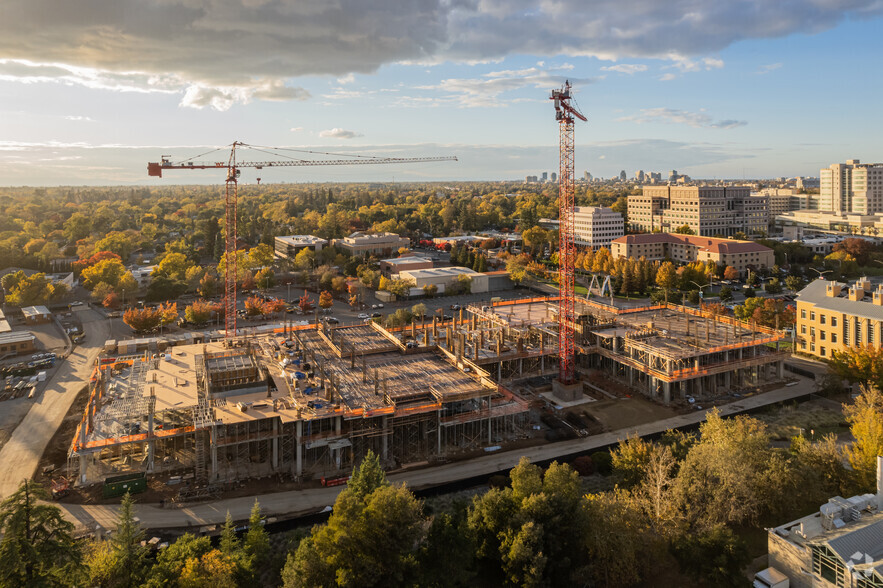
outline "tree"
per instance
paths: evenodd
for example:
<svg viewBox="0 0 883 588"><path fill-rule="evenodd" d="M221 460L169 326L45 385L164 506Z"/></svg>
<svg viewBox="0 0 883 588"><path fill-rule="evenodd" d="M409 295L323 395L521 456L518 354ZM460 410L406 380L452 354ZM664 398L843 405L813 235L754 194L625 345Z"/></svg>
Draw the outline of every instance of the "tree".
<svg viewBox="0 0 883 588"><path fill-rule="evenodd" d="M168 253L154 269L152 273L153 276L163 276L175 280L184 280L189 269L195 265L187 256L182 253Z"/></svg>
<svg viewBox="0 0 883 588"><path fill-rule="evenodd" d="M295 267L302 271L311 270L315 263L315 252L310 249L306 248L296 254L294 260Z"/></svg>
<svg viewBox="0 0 883 588"><path fill-rule="evenodd" d="M420 585L435 588L469 585L474 573L473 569L474 549L465 518L465 510L459 508L453 516L446 513L440 513L434 516L424 541L418 553L418 564L422 578Z"/></svg>
<svg viewBox="0 0 883 588"><path fill-rule="evenodd" d="M128 491L123 498L119 512L116 531L108 542L94 546L93 551L87 561L89 569L89 585L108 587L132 587L144 585L149 569L149 548L143 545L144 531L135 520L134 511L134 501Z"/></svg>
<svg viewBox="0 0 883 588"><path fill-rule="evenodd" d="M324 310L333 307L333 298L330 292L326 290L324 290L320 293L318 305Z"/></svg>
<svg viewBox="0 0 883 588"><path fill-rule="evenodd" d="M876 477L876 461L878 455L883 455L883 395L877 385L863 385L861 393L851 405L847 404L843 405L844 416L850 424L851 432L855 440L847 450L849 461L863 490L870 491L874 488Z"/></svg>
<svg viewBox="0 0 883 588"><path fill-rule="evenodd" d="M789 478L780 459L769 446L770 438L765 425L756 419L742 416L723 420L715 409L708 413L706 421L700 427L699 441L691 448L680 467L674 487L676 502L684 513L691 529L708 530L719 524L742 524L757 521L761 514L776 509L778 500L783 500L782 489L785 485L781 481Z"/></svg>
<svg viewBox="0 0 883 588"><path fill-rule="evenodd" d="M833 351L828 366L829 373L834 374L842 380L847 380L851 383L857 383L877 389L883 389L883 348L871 346L856 346L854 347L847 347L842 351Z"/></svg>
<svg viewBox="0 0 883 588"><path fill-rule="evenodd" d="M726 266L723 273L723 279L728 280L737 280L739 276L738 270L732 266Z"/></svg>
<svg viewBox="0 0 883 588"><path fill-rule="evenodd" d="M211 540L207 537L196 537L190 533L185 533L165 549L158 554L155 565L153 565L146 585L149 588L163 588L167 586L183 585L182 573L190 560L197 561L212 550Z"/></svg>
<svg viewBox="0 0 883 588"><path fill-rule="evenodd" d="M123 232L115 231L108 234L103 238L95 243L95 252L105 251L109 251L119 255L122 260L127 260L135 248L134 240L127 234Z"/></svg>
<svg viewBox="0 0 883 588"><path fill-rule="evenodd" d="M145 308L141 309L131 308L124 313L123 318L124 323L133 329L136 333L147 333L152 332L158 328L162 322L162 314L159 310L151 308Z"/></svg>
<svg viewBox="0 0 883 588"><path fill-rule="evenodd" d="M120 260L115 258L103 260L83 270L81 274L84 287L90 290L98 283L104 282L114 287L118 284L120 279L128 272Z"/></svg>
<svg viewBox="0 0 883 588"><path fill-rule="evenodd" d="M5 280L7 293L6 301L9 305L22 307L45 304L52 300L62 297L68 290L64 284L54 284L42 273L36 273L29 277L25 276L23 270L12 274L8 274L3 278L14 277L10 280Z"/></svg>
<svg viewBox="0 0 883 588"><path fill-rule="evenodd" d="M305 289L303 296L299 298L298 302L298 306L302 313L306 314L312 310L314 306L313 301Z"/></svg>
<svg viewBox="0 0 883 588"><path fill-rule="evenodd" d="M256 498L250 514L248 530L242 542L241 547L248 568L256 579L259 575L270 553L270 542L268 533L264 527L264 523L259 502Z"/></svg>
<svg viewBox="0 0 883 588"><path fill-rule="evenodd" d="M656 275L656 284L665 291L666 301L668 296L669 291L677 287L678 281L677 271L673 263L668 261L661 263Z"/></svg>
<svg viewBox="0 0 883 588"><path fill-rule="evenodd" d="M523 458L510 473L511 488L496 488L474 499L468 513L468 525L476 542L475 549L478 562L489 571L500 570L511 585L571 585L584 573L587 562L582 546L587 522L582 504L579 477L569 465L553 463L544 476L539 468Z"/></svg>
<svg viewBox="0 0 883 588"><path fill-rule="evenodd" d="M426 314L427 310L426 304L419 303L414 305L411 309L412 314L415 316L419 316L422 322Z"/></svg>
<svg viewBox="0 0 883 588"><path fill-rule="evenodd" d="M645 533L641 515L637 509L630 508L628 496L622 491L615 491L606 493L586 495L585 505L586 515L585 534L586 553L591 563L585 575L591 579L590 585L605 586L625 586L638 584L645 575L648 565L649 541Z"/></svg>
<svg viewBox="0 0 883 588"><path fill-rule="evenodd" d="M626 489L637 486L644 478L652 454L652 445L640 437L630 436L624 440L620 440L618 446L611 452L613 472L619 485Z"/></svg>
<svg viewBox="0 0 883 588"><path fill-rule="evenodd" d="M185 308L185 318L187 321L196 325L203 325L209 322L216 310L215 305L204 300L197 300Z"/></svg>
<svg viewBox="0 0 883 588"><path fill-rule="evenodd" d="M214 295L217 288L217 278L212 274L207 271L200 281L197 291L202 298L208 298Z"/></svg>
<svg viewBox="0 0 883 588"><path fill-rule="evenodd" d="M428 298L433 298L436 294L438 290L437 285L433 284L426 284L423 288L424 296Z"/></svg>
<svg viewBox="0 0 883 588"><path fill-rule="evenodd" d="M235 588L240 585L236 580L237 569L234 561L216 549L212 549L198 558L189 558L181 572L179 583L180 588Z"/></svg>
<svg viewBox="0 0 883 588"><path fill-rule="evenodd" d="M723 286L720 291L719 297L722 302L728 302L733 300L733 296L732 289L728 286Z"/></svg>
<svg viewBox="0 0 883 588"><path fill-rule="evenodd" d="M264 302L261 298L255 297L250 297L245 300L244 305L245 311L248 316L255 316L264 314Z"/></svg>
<svg viewBox="0 0 883 588"><path fill-rule="evenodd" d="M118 295L114 292L109 292L102 300L102 306L106 308L114 310L120 307L120 299Z"/></svg>
<svg viewBox="0 0 883 588"><path fill-rule="evenodd" d="M81 554L79 545L72 536L74 525L64 518L59 508L46 502L50 497L43 487L25 479L17 490L0 503L0 531L2 535L0 542L0 583L5 586L74 586L81 566Z"/></svg>
<svg viewBox="0 0 883 588"><path fill-rule="evenodd" d="M687 534L671 544L671 550L682 570L689 575L710 585L724 587L742 587L747 584L743 570L752 560L746 544L727 527L723 525L716 525L709 530L694 534Z"/></svg>
<svg viewBox="0 0 883 588"><path fill-rule="evenodd" d="M251 248L248 253L250 267L255 268L269 268L272 266L274 259L274 253L273 248L265 243L261 243L256 246Z"/></svg>
<svg viewBox="0 0 883 588"><path fill-rule="evenodd" d="M790 275L785 278L785 285L790 291L796 292L802 289L805 283L803 279L798 276Z"/></svg>
<svg viewBox="0 0 883 588"><path fill-rule="evenodd" d="M374 453L369 451L361 465L355 469L345 489L339 494L327 524L313 528L311 535L303 540L294 554L289 556L282 574L285 588L339 585L358 587L413 585L418 578L417 552L426 534L426 522L422 515L420 503L404 486L389 485Z"/></svg>
<svg viewBox="0 0 883 588"><path fill-rule="evenodd" d="M689 235L695 235L695 231L691 228L689 224L685 224L678 227L674 230L675 233Z"/></svg>

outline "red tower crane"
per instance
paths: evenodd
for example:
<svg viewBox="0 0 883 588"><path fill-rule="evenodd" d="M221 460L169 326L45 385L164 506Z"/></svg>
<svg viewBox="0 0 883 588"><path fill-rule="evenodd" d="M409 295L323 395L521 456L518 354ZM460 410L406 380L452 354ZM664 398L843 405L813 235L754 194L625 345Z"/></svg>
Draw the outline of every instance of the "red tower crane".
<svg viewBox="0 0 883 588"><path fill-rule="evenodd" d="M399 158L344 154L337 154L306 150L278 148L258 147L235 141L230 147L226 161L201 161L196 159L222 150L218 149L194 157L173 162L170 155L162 155L160 163L148 163L148 176L162 177L163 170L226 169L225 230L226 235L225 248L225 257L226 261L224 305L225 309L225 337L230 338L236 335L237 259L236 261L237 234L238 180L241 168L297 167L316 166L359 165L453 161L458 161L456 156ZM279 160L249 161L237 161L237 150L244 148L283 158ZM344 157L350 159L307 159L282 155L274 151L287 151L304 154Z"/></svg>
<svg viewBox="0 0 883 588"><path fill-rule="evenodd" d="M574 262L575 254L574 231L574 119L588 121L571 103L571 85L568 80L561 89L553 90L550 99L554 101L556 119L559 123L559 141L560 157L558 181L559 185L559 284L560 291L558 320L559 324L559 381L567 386L575 381L574 349L575 300L574 287Z"/></svg>

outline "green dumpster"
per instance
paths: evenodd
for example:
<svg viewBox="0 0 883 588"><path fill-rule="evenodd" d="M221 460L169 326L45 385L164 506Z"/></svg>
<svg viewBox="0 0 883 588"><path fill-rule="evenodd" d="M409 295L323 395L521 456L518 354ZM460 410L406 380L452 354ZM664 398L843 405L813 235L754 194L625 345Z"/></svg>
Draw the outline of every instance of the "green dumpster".
<svg viewBox="0 0 883 588"><path fill-rule="evenodd" d="M123 496L127 492L134 494L146 491L147 489L146 473L134 473L105 478L103 493L104 498Z"/></svg>

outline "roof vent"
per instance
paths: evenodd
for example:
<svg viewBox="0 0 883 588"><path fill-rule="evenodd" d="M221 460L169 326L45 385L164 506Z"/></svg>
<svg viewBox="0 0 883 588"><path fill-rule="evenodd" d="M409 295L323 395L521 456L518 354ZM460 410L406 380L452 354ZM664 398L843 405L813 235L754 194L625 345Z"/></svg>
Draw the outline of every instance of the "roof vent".
<svg viewBox="0 0 883 588"><path fill-rule="evenodd" d="M835 282L833 283L830 282L826 284L826 293L828 297L838 297L842 290L842 284L840 284Z"/></svg>

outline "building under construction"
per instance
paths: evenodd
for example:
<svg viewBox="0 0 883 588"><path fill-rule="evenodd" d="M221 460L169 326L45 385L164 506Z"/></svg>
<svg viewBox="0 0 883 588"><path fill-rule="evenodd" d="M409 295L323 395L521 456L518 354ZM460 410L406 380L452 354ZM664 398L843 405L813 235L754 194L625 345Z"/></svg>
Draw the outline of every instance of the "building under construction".
<svg viewBox="0 0 883 588"><path fill-rule="evenodd" d="M558 374L557 303L546 297L467 307L450 321L419 320L405 328L387 329L376 324L331 328L326 325L275 329L263 335L174 345L147 339L109 347L93 373L88 404L70 449L69 467L81 485L103 480L106 476L129 472L186 473L202 487L271 474L289 474L296 480L347 474L370 449L390 468L437 461L525 436L532 420L527 397L513 393L521 379ZM576 370L589 392L592 379L611 380L667 405L689 398L705 401L782 376L784 353L777 349L783 334L733 319L673 305L621 309L584 299L577 304L575 322Z"/></svg>
<svg viewBox="0 0 883 588"><path fill-rule="evenodd" d="M138 353L103 355L92 376L90 400L70 449L69 467L81 485L98 481L111 474L140 471L151 473L193 471L195 481L210 484L285 472L300 480L348 472L372 449L388 467L435 461L461 452L494 445L519 436L528 418L528 404L491 380L486 371L465 365L462 320L445 324L425 322L400 331L387 330L375 324L335 328L282 329L270 335L174 346L160 351L155 340L144 340Z"/></svg>

